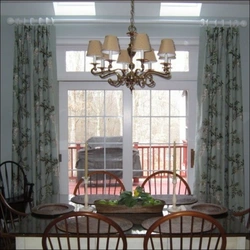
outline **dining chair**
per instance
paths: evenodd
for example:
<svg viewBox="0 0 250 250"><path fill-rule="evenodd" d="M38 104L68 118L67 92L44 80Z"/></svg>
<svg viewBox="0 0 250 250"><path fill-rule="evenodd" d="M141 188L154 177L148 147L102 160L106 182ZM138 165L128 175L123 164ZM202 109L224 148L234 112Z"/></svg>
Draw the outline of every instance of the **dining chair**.
<svg viewBox="0 0 250 250"><path fill-rule="evenodd" d="M141 186L144 190L152 195L173 194L173 172L171 171L166 170L162 170L153 173L146 178L143 182ZM177 181L176 186L176 194L180 194L191 195L191 190L188 184L184 178L178 174L176 174Z"/></svg>
<svg viewBox="0 0 250 250"><path fill-rule="evenodd" d="M26 212L27 206L31 209L33 200L32 198L33 188L34 184L27 181L27 177L24 170L22 166L16 162L12 161L5 161L0 164L0 191L9 205L16 210L23 212Z"/></svg>
<svg viewBox="0 0 250 250"><path fill-rule="evenodd" d="M171 250L176 249L180 250L185 249L185 250L204 249L215 249L213 250L219 249L223 250L226 249L227 240L225 232L221 224L214 218L210 216L200 212L192 211L180 211L182 212L177 212L161 217L155 221L148 227L147 232L144 238L143 247L144 250L153 249L169 249Z"/></svg>
<svg viewBox="0 0 250 250"><path fill-rule="evenodd" d="M116 195L120 195L121 192L125 191L125 189L124 185L120 179L114 174L110 172L106 171L94 171L88 173L89 178L88 187L88 194L101 194ZM80 179L74 189L73 194L75 195L79 195L84 194L84 180Z"/></svg>
<svg viewBox="0 0 250 250"><path fill-rule="evenodd" d="M239 217L241 221L241 223L245 223L244 224L247 228L248 229L250 230L250 208L246 209L241 211L233 212L233 215Z"/></svg>
<svg viewBox="0 0 250 250"><path fill-rule="evenodd" d="M127 241L124 233L120 226L115 222L111 219L101 214L96 213L86 212L81 211L79 212L72 212L61 216L51 221L45 229L42 238L42 244L43 250L52 249L77 249L96 250L100 249L105 250L114 249L127 249Z"/></svg>
<svg viewBox="0 0 250 250"><path fill-rule="evenodd" d="M18 224L27 214L16 210L11 207L7 202L3 196L1 192L0 195L0 236L1 234L0 241L0 249L15 249L15 238L10 232L15 229L18 225Z"/></svg>

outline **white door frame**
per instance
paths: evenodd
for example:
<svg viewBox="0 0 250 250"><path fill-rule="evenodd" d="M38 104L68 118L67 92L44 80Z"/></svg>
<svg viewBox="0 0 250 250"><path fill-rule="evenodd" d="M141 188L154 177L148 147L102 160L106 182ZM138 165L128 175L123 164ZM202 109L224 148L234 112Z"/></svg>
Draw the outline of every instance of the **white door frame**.
<svg viewBox="0 0 250 250"><path fill-rule="evenodd" d="M60 175L59 179L60 183L60 194L68 194L69 187L68 168L68 118L68 99L67 92L68 90L91 89L114 89L105 82L87 83L74 81L70 82L59 82L59 111L60 109L59 118L60 124L59 128L60 134L60 153L62 156L60 166ZM168 90L187 90L189 94L188 103L188 132L187 136L188 144L188 161L187 180L190 186L192 192L193 192L194 170L191 166L191 149L194 149L195 143L196 100L196 95L197 89L195 81L173 81L175 80L167 81L156 77L157 85L154 89L159 90L166 90L166 84ZM132 145L132 96L129 89L122 87L123 91L123 103L124 107L123 120L123 129L124 145ZM124 184L127 190L131 190L132 186L132 150L127 147L123 147L123 165L127 168L123 168ZM131 165L131 168L127 167Z"/></svg>

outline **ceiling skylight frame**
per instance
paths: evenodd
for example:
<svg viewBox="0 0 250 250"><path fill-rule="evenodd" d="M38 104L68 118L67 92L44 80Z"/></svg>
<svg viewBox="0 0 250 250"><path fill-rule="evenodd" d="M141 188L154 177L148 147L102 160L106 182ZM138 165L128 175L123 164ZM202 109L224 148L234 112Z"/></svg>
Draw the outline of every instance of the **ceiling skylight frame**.
<svg viewBox="0 0 250 250"><path fill-rule="evenodd" d="M180 16L200 16L201 9L202 5L202 3L161 3L160 11L160 15L161 17Z"/></svg>
<svg viewBox="0 0 250 250"><path fill-rule="evenodd" d="M96 14L95 6L95 2L53 2L54 11L56 16L95 16Z"/></svg>

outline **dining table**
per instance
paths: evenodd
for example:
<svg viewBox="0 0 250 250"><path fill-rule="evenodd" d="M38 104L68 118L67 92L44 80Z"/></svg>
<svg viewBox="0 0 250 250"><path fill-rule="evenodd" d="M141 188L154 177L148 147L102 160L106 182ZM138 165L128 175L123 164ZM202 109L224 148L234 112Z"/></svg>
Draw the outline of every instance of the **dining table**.
<svg viewBox="0 0 250 250"><path fill-rule="evenodd" d="M16 249L42 249L42 235L48 223L58 216L73 211L80 211L83 206L84 202L74 202L73 195L68 195L58 195L52 196L42 204L34 207L31 213L26 216L19 224L15 230L11 232L16 238ZM248 229L243 225L237 217L234 217L232 212L226 209L221 211L213 213L214 210L213 204L206 204L198 202L193 196L193 204L190 196L187 203L187 198L180 196L179 199L178 207L184 210L200 210L203 212L210 211L213 217L215 217L221 224L225 230L227 237L227 249L246 249L247 239L250 238ZM103 214L114 220L121 224L121 228L123 229L127 239L128 249L134 249L138 250L143 249L143 241L148 228L157 218L169 214L169 208L172 204L166 204L163 208L162 213L153 214L155 213L115 213L115 209L112 214ZM170 202L172 197L170 196L163 199ZM93 195L90 200L101 197ZM97 212L94 205L90 204L93 208L93 212ZM164 197L157 197L162 199ZM180 203L182 199L183 204ZM219 205L214 205L219 207Z"/></svg>
<svg viewBox="0 0 250 250"><path fill-rule="evenodd" d="M88 196L88 204L93 205L96 200L104 199L109 200L119 200L119 195L98 194L91 194L89 195ZM176 195L176 205L185 205L192 204L197 202L197 198L195 196L191 195ZM167 195L153 195L151 196L155 199L162 200L164 201L166 205L171 205L173 202L173 195L171 194ZM72 202L78 204L85 204L85 195L76 195L71 198L71 200Z"/></svg>

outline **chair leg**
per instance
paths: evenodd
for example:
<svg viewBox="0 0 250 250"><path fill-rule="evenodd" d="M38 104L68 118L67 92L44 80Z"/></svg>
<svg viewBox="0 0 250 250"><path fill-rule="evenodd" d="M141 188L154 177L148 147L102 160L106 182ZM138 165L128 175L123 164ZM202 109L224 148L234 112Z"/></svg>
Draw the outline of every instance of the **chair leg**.
<svg viewBox="0 0 250 250"><path fill-rule="evenodd" d="M33 202L31 201L27 203L29 204L28 205L26 209L26 213L31 213L33 206Z"/></svg>

